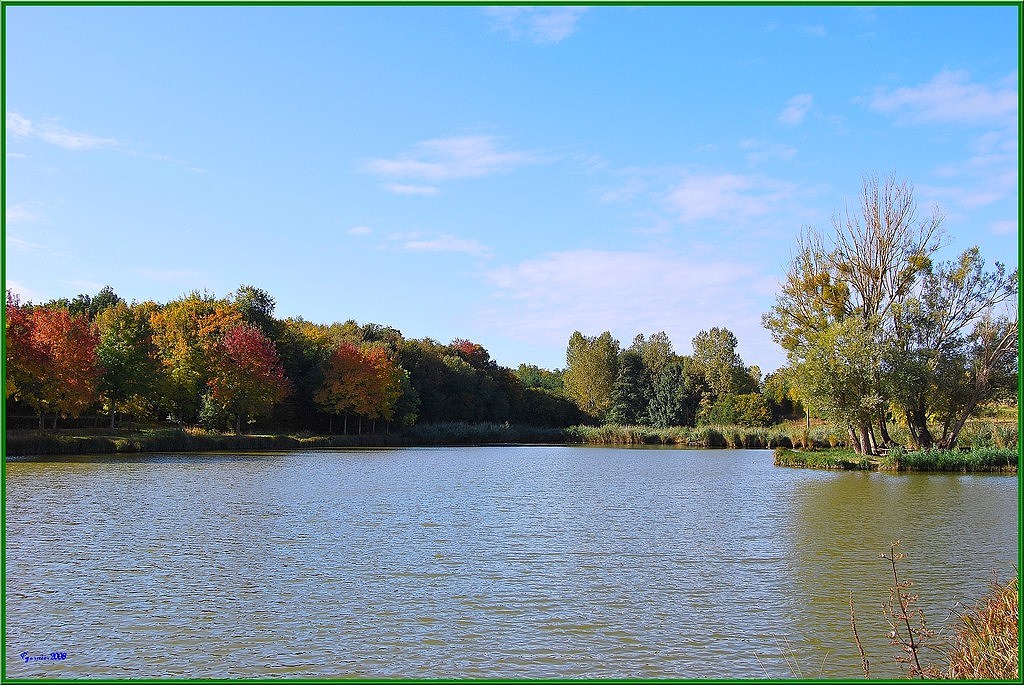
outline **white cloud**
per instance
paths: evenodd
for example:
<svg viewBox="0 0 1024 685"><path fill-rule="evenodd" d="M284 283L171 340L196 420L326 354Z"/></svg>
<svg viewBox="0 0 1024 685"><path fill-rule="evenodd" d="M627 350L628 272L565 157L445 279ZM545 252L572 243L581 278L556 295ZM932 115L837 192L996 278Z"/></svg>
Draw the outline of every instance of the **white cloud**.
<svg viewBox="0 0 1024 685"><path fill-rule="evenodd" d="M23 204L14 204L5 208L5 220L7 224L26 223L36 221L41 217L33 211Z"/></svg>
<svg viewBox="0 0 1024 685"><path fill-rule="evenodd" d="M27 287L16 281L10 280L6 280L6 289L12 291L13 295L17 295L22 305L29 302L42 303L47 299L39 292Z"/></svg>
<svg viewBox="0 0 1024 685"><path fill-rule="evenodd" d="M363 236L368 235L372 233L372 229L367 226L357 226L350 228L347 232L348 235L357 236Z"/></svg>
<svg viewBox="0 0 1024 685"><path fill-rule="evenodd" d="M800 28L804 33L816 37L825 37L827 34L825 27L821 25L807 25Z"/></svg>
<svg viewBox="0 0 1024 685"><path fill-rule="evenodd" d="M426 239L415 238L404 240L400 246L405 250L420 252L446 252L463 253L483 257L488 257L492 254L490 248L474 239L465 239L446 234L434 238Z"/></svg>
<svg viewBox="0 0 1024 685"><path fill-rule="evenodd" d="M1008 128L986 133L971 140L968 145L969 157L962 161L944 164L934 169L933 173L948 186L926 185L922 189L944 202L952 202L966 208L982 207L1006 199L1016 199L1018 191L1018 144L1016 131Z"/></svg>
<svg viewBox="0 0 1024 685"><path fill-rule="evenodd" d="M30 252L40 250L47 249L47 246L26 240L8 232L6 236L6 242L8 249L12 249L24 252Z"/></svg>
<svg viewBox="0 0 1024 685"><path fill-rule="evenodd" d="M30 120L14 112L6 112L6 131L9 135L17 137L26 137L33 135L33 126Z"/></svg>
<svg viewBox="0 0 1024 685"><path fill-rule="evenodd" d="M1005 235L1016 234L1018 230L1018 222L1015 220L1004 220L993 222L990 227L992 232L998 235Z"/></svg>
<svg viewBox="0 0 1024 685"><path fill-rule="evenodd" d="M435 186L410 184L386 184L381 187L392 193L403 195L436 196L439 192L439 188Z"/></svg>
<svg viewBox="0 0 1024 685"><path fill-rule="evenodd" d="M735 221L770 214L796 195L797 189L793 184L760 176L722 173L724 174L688 174L667 192L666 201L678 220L684 223L712 220L725 221Z"/></svg>
<svg viewBox="0 0 1024 685"><path fill-rule="evenodd" d="M626 344L638 332L668 331L679 353L685 353L693 336L701 330L717 325L729 327L744 344L743 353L752 353L746 363L760 363L771 369L782 363L781 356L760 324L760 315L769 305L777 284L774 278L767 278L748 264L729 260L711 260L665 252L622 252L591 250L576 250L549 254L491 271L486 278L494 290L495 305L481 312L486 324L518 339L545 344L563 344L574 329L589 335L608 330Z"/></svg>
<svg viewBox="0 0 1024 685"><path fill-rule="evenodd" d="M779 116L779 121L787 125L798 125L802 123L813 104L813 95L809 94L800 94L791 98Z"/></svg>
<svg viewBox="0 0 1024 685"><path fill-rule="evenodd" d="M492 7L484 10L492 20L495 30L502 30L514 39L526 38L538 44L556 44L576 32L579 21L588 8L582 7Z"/></svg>
<svg viewBox="0 0 1024 685"><path fill-rule="evenodd" d="M70 150L85 150L123 146L120 142L111 138L105 138L86 133L70 131L48 121L36 124L16 112L6 112L6 130L11 137L36 138L48 143Z"/></svg>
<svg viewBox="0 0 1024 685"><path fill-rule="evenodd" d="M868 106L874 111L895 115L902 123L940 123L1016 125L1018 109L1018 98L1015 73L993 86L971 82L969 72L961 71L942 71L927 83L917 86L892 89L878 88L869 99Z"/></svg>
<svg viewBox="0 0 1024 685"><path fill-rule="evenodd" d="M413 150L393 159L372 159L365 161L362 167L365 172L392 179L423 181L434 183L456 179L481 177L509 171L519 166L543 161L534 154L517 151L507 151L499 149L497 140L494 136L475 135L434 139L421 142L414 146ZM392 191L428 194L425 186L403 185L393 186Z"/></svg>

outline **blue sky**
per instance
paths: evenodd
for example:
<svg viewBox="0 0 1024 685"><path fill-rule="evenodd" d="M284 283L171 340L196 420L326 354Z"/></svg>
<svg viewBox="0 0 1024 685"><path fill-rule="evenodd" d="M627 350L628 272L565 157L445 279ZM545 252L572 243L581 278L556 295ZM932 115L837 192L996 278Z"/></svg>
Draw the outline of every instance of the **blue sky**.
<svg viewBox="0 0 1024 685"><path fill-rule="evenodd" d="M940 204L951 240L944 258L977 244L986 258L1016 266L1018 249L1018 20L1016 7L476 7L86 7L6 7L6 286L34 301L94 292L107 283L126 299L167 301L197 288L224 295L243 284L258 285L277 298L277 316L394 325L408 337L468 338L485 346L499 363L562 367L570 333L611 331L626 346L636 333L667 332L681 354L699 330L725 325L737 335L743 360L770 372L785 361L761 325L802 226L830 227L834 213L856 200L864 173L912 180L922 217Z"/></svg>

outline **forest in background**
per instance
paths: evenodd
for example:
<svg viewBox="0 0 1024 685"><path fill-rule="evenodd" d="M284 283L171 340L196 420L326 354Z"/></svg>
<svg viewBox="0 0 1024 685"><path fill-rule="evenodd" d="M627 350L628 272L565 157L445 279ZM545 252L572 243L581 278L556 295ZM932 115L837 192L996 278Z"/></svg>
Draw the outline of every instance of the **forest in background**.
<svg viewBox="0 0 1024 685"><path fill-rule="evenodd" d="M276 319L274 297L258 287L245 285L225 297L195 291L167 303L127 302L111 289L38 304L24 303L8 291L6 306L7 416L23 423L28 415L40 429L57 427L82 416L100 416L113 428L121 418L242 431L246 429L352 433L400 430L413 425L463 421L562 427L612 422L667 427L711 423L765 426L799 409L772 377L763 380L758 367L746 367L736 352L737 340L726 328L713 328L693 338L694 354L680 357L665 332L637 336L626 349L607 332L591 338L575 331L569 339L566 369L550 370L524 364L513 370L497 364L482 345L460 338L445 344L429 339L407 339L395 327L351 321L321 325L298 318Z"/></svg>

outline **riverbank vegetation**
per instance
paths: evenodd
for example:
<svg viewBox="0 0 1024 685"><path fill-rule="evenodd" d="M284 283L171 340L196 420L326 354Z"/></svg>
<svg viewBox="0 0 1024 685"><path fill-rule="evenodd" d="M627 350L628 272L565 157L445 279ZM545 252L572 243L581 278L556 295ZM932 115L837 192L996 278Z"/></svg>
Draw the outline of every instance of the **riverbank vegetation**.
<svg viewBox="0 0 1024 685"><path fill-rule="evenodd" d="M169 302L127 302L111 289L33 305L8 292L6 304L6 424L11 445L50 450L66 444L102 445L194 444L198 439L227 442L219 433L259 433L287 443L286 436L322 436L330 443L391 444L461 444L508 441L804 449L847 447L868 461L905 450L901 463L916 463L915 451L986 447L1016 449L1017 275L998 263L988 272L976 248L947 263L932 261L943 242L939 211L919 222L909 184L867 178L859 211L835 222L833 236L809 229L797 241L797 256L765 324L788 354L789 366L767 375L739 357L737 337L727 328L714 326L692 337L690 353L678 353L665 331L637 335L625 347L608 331L592 336L576 330L568 338L565 368L550 370L522 363L516 370L499 365L481 344L467 340L408 339L393 327L372 323L312 323L300 317L277 319L272 295L247 284L224 297L193 291ZM134 436L118 435L119 422L146 422L170 432ZM32 428L54 436L27 438L10 431ZM108 436L77 434L105 424Z"/></svg>
<svg viewBox="0 0 1024 685"><path fill-rule="evenodd" d="M881 184L876 177L866 177L858 208L835 217L831 233L808 228L799 236L794 257L774 307L763 317L764 324L788 354L789 365L782 373L794 397L848 435L848 443L859 455L874 456L897 446L888 429L895 420L907 428L912 449L955 449L964 426L984 402L1016 395L1018 323L1016 304L1019 275L997 262L990 271L976 246L945 263L935 260L945 242L942 212L936 207L928 218L918 219L912 185L891 177Z"/></svg>
<svg viewBox="0 0 1024 685"><path fill-rule="evenodd" d="M845 470L872 470L901 472L1016 473L1019 465L1018 450L987 447L970 450L929 450L907 451L898 447L878 457L866 457L849 448L833 448L808 451L777 447L774 453L774 462L776 466Z"/></svg>

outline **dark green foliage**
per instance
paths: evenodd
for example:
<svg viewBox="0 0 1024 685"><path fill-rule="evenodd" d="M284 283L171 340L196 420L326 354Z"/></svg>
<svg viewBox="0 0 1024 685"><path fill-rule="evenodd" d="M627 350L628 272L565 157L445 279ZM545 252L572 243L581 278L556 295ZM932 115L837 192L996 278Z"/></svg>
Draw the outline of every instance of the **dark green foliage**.
<svg viewBox="0 0 1024 685"><path fill-rule="evenodd" d="M234 295L233 302L240 312L245 322L260 329L263 333L276 342L277 338L277 323L273 317L276 304L275 299L264 290L250 285L241 285Z"/></svg>
<svg viewBox="0 0 1024 685"><path fill-rule="evenodd" d="M701 379L687 372L685 362L675 361L665 366L654 380L647 409L647 423L655 427L664 428L675 426L693 426L696 422L696 416L704 389Z"/></svg>
<svg viewBox="0 0 1024 685"><path fill-rule="evenodd" d="M543 389L558 393L562 393L564 388L561 371L553 371L542 369L535 365L520 364L514 373L524 388L532 388Z"/></svg>
<svg viewBox="0 0 1024 685"><path fill-rule="evenodd" d="M623 425L634 425L646 420L649 391L649 380L640 355L636 352L627 350L620 356L617 375L612 390L611 406L608 413L608 421Z"/></svg>

